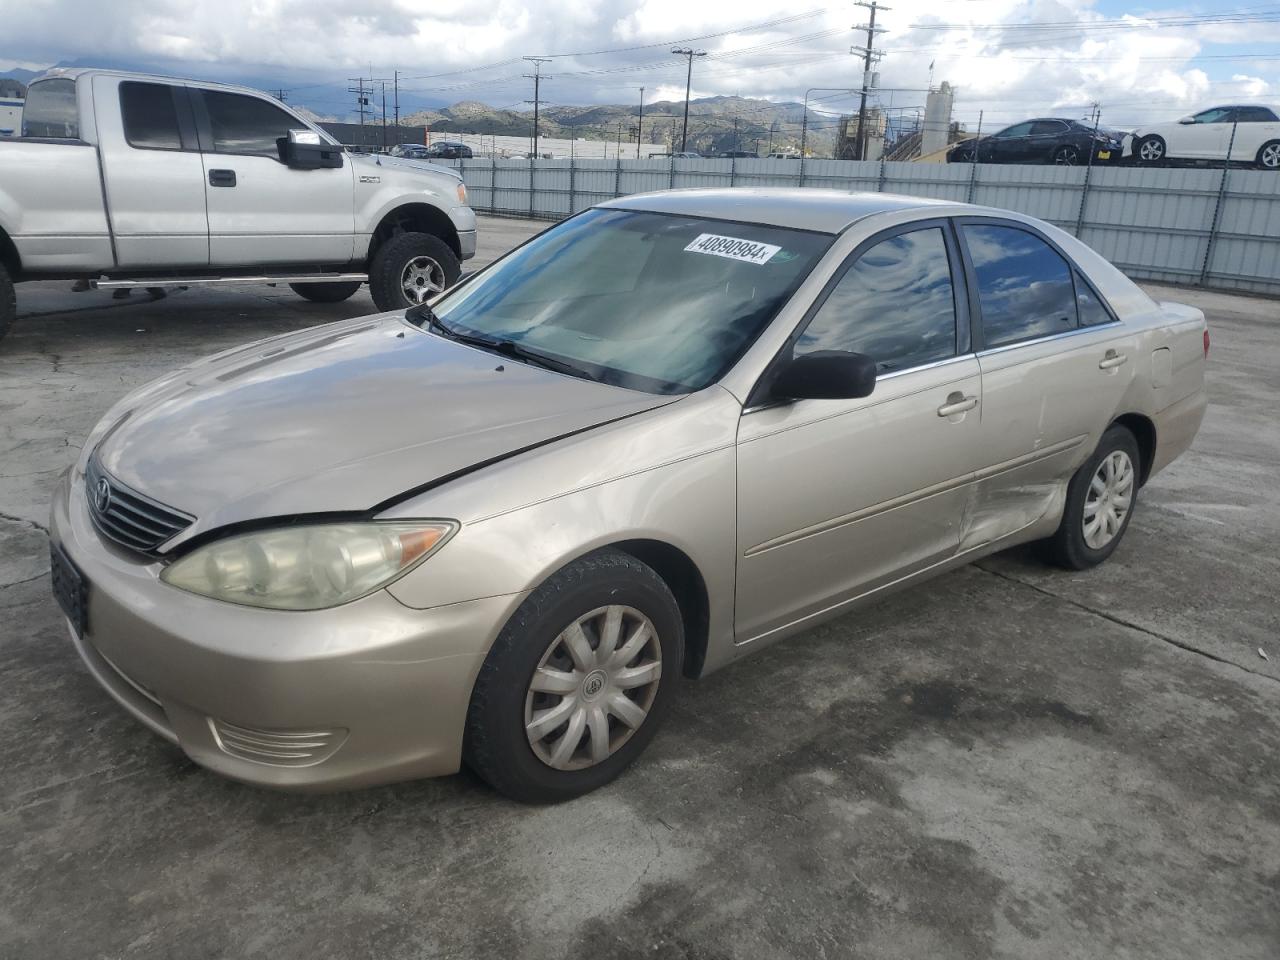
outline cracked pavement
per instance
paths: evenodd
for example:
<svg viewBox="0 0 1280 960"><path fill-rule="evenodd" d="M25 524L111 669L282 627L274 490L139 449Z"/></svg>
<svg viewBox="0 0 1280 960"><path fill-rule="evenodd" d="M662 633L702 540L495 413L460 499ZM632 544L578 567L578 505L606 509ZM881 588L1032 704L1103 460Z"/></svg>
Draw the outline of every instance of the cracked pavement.
<svg viewBox="0 0 1280 960"><path fill-rule="evenodd" d="M332 796L290 796L242 786L206 773L120 711L80 666L49 593L45 521L50 487L98 416L123 392L183 361L274 332L372 311L366 292L344 304L320 307L269 287L179 293L156 303L68 293L64 283L20 287L20 320L0 348L0 678L0 851L0 955L6 958L247 957L659 957L1269 958L1280 956L1280 550L1280 428L1272 409L1280 388L1279 306L1273 301L1154 287L1156 297L1194 302L1211 318L1210 413L1192 451L1146 487L1124 543L1105 566L1079 574L1043 568L1026 549L998 555L774 647L683 690L669 723L634 770L601 792L560 807L519 808L464 775ZM545 225L486 219L481 225L481 262Z"/></svg>

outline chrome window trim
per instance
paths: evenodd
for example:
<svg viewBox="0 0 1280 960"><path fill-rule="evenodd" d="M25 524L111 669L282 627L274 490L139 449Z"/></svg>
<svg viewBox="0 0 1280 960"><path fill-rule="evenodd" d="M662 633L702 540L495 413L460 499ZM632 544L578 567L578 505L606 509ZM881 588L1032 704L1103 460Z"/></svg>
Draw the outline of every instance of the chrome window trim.
<svg viewBox="0 0 1280 960"><path fill-rule="evenodd" d="M1122 327L1121 321L1113 320L1108 323L1076 328L1071 330L1017 341L977 351L975 355L979 358L1024 347L1077 336L1082 334Z"/></svg>
<svg viewBox="0 0 1280 960"><path fill-rule="evenodd" d="M932 370L955 364L964 361L976 359L978 355L974 352L970 352L915 366L878 375L876 379L877 384L883 381L893 379L904 375ZM742 417L760 411L797 402L793 400L781 400L744 407ZM1090 329L1098 329L1098 326Z"/></svg>

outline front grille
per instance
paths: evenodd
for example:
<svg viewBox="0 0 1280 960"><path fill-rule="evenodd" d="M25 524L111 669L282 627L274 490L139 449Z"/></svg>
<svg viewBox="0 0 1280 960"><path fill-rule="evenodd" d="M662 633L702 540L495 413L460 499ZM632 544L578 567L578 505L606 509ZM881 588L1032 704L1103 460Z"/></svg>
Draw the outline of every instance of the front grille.
<svg viewBox="0 0 1280 960"><path fill-rule="evenodd" d="M346 738L347 731L343 729L295 730L273 730L248 728L210 717L209 723L219 747L228 755L253 762L281 766L307 766L320 762L333 754Z"/></svg>
<svg viewBox="0 0 1280 960"><path fill-rule="evenodd" d="M107 474L100 465L95 454L90 459L86 469L86 494L91 518L100 532L109 539L123 546L143 553L152 554L164 543L184 530L194 522L194 517L160 503L133 490Z"/></svg>

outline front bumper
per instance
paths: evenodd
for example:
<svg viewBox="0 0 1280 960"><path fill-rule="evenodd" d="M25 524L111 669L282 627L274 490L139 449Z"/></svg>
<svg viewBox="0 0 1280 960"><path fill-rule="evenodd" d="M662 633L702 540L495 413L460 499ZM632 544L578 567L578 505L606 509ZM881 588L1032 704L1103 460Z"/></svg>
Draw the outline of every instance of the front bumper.
<svg viewBox="0 0 1280 960"><path fill-rule="evenodd" d="M464 261L472 258L475 256L477 241L477 231L473 229L469 231L459 231L460 260Z"/></svg>
<svg viewBox="0 0 1280 960"><path fill-rule="evenodd" d="M55 490L50 536L88 580L88 629L75 643L90 672L117 701L148 727L179 745L196 763L238 780L271 787L337 789L452 773L459 768L465 717L474 680L491 643L523 595L489 598L424 610L409 609L385 591L330 610L301 612L261 610L207 599L172 588L157 578L162 565L126 554L100 539L89 518L81 477L67 473Z"/></svg>

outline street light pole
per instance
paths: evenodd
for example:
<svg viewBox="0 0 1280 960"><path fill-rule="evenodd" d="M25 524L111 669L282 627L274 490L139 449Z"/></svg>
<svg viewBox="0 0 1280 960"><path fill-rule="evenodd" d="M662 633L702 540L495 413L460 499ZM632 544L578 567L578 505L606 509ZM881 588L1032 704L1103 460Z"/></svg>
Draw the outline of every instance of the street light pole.
<svg viewBox="0 0 1280 960"><path fill-rule="evenodd" d="M687 77L681 145L681 152L685 152L687 143L687 132L690 100L692 63L694 58L706 56L706 51L689 48L673 48L671 52L678 55L685 55L688 59Z"/></svg>

